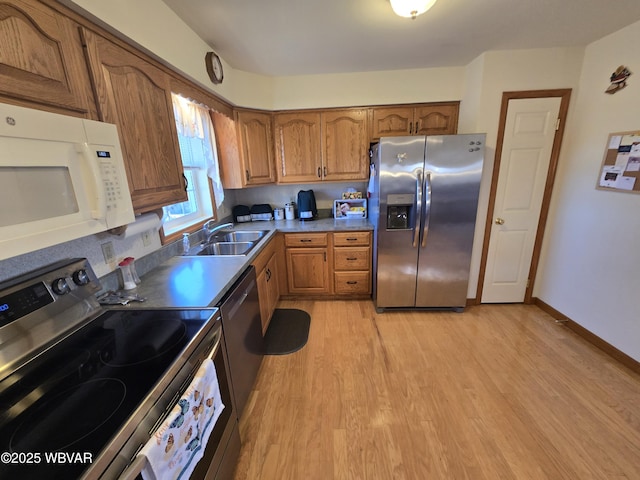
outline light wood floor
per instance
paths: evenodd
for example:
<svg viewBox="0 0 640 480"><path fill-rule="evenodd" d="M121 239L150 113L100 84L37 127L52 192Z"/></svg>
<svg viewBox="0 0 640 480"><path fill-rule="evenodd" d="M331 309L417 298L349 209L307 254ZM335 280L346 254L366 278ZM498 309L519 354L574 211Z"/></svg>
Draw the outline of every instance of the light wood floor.
<svg viewBox="0 0 640 480"><path fill-rule="evenodd" d="M519 479L640 479L640 377L562 326L535 306L507 305L470 307L462 314L443 312L398 312L377 314L370 301L285 301L279 307L304 309L312 315L308 345L292 355L266 357L240 426L243 446L234 480L429 479Z"/></svg>

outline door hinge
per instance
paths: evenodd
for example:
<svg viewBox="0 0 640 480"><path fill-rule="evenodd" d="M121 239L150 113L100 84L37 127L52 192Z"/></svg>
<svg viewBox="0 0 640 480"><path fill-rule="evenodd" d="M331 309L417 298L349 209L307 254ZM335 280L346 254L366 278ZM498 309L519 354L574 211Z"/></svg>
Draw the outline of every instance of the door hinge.
<svg viewBox="0 0 640 480"><path fill-rule="evenodd" d="M557 130L555 131L559 130L560 124L560 118L557 118L555 130Z"/></svg>
<svg viewBox="0 0 640 480"><path fill-rule="evenodd" d="M529 288L530 286L530 284L531 280L529 279L527 279L526 288Z"/></svg>

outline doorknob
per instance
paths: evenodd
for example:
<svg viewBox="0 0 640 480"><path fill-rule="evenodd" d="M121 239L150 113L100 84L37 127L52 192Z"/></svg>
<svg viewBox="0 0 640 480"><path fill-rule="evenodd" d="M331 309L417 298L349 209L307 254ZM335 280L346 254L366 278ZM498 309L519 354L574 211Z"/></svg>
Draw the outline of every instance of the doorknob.
<svg viewBox="0 0 640 480"><path fill-rule="evenodd" d="M496 218L495 220L495 224L499 225L503 225L505 222L505 220L501 218Z"/></svg>

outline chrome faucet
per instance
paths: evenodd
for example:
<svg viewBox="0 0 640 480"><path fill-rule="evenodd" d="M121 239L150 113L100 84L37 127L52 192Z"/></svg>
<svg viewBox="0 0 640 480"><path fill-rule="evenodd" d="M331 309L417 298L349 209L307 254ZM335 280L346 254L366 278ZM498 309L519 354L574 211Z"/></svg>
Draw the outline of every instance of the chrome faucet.
<svg viewBox="0 0 640 480"><path fill-rule="evenodd" d="M233 228L235 224L231 223L227 223L218 225L212 227L213 220L210 220L203 225L203 230L207 235L207 243L209 243L213 235L219 231L226 228Z"/></svg>

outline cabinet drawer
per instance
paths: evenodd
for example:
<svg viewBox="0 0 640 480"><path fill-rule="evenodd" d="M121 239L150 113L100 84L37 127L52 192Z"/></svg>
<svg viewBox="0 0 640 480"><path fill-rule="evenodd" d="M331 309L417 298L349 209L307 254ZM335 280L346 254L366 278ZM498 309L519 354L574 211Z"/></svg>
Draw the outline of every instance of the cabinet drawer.
<svg viewBox="0 0 640 480"><path fill-rule="evenodd" d="M298 247L321 246L327 246L327 233L313 233L309 234L285 234L285 247Z"/></svg>
<svg viewBox="0 0 640 480"><path fill-rule="evenodd" d="M334 253L334 266L335 270L369 270L371 254L370 253L370 247L336 247Z"/></svg>
<svg viewBox="0 0 640 480"><path fill-rule="evenodd" d="M333 234L334 238L334 246L366 246L370 245L370 232L366 231L361 231L357 232L341 232Z"/></svg>
<svg viewBox="0 0 640 480"><path fill-rule="evenodd" d="M334 285L336 294L366 294L370 293L370 275L368 271L366 272L334 272Z"/></svg>

